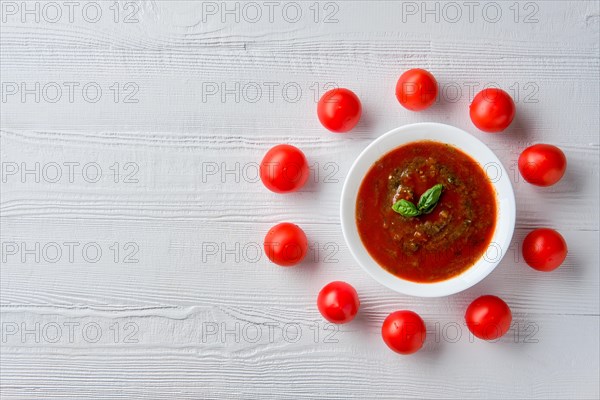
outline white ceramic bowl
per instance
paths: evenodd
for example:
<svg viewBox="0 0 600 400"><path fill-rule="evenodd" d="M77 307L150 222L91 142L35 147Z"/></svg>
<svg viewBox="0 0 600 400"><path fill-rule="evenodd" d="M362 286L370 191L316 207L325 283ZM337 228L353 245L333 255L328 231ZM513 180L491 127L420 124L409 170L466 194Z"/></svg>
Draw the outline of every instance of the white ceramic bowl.
<svg viewBox="0 0 600 400"><path fill-rule="evenodd" d="M395 291L409 295L423 297L440 297L460 292L474 285L491 273L508 250L514 230L516 212L514 192L507 172L495 154L482 142L466 132L453 126L436 123L418 123L400 127L388 132L375 140L360 154L351 167L342 190L341 205L341 222L343 234L351 253L365 271L380 283ZM370 255L360 239L355 219L357 194L364 177L373 164L388 152L402 145L420 140L430 140L453 145L476 160L485 171L495 190L498 212L495 229L490 245L484 255L471 267L459 275L443 281L431 283L418 283L402 279L390 273L380 266Z"/></svg>

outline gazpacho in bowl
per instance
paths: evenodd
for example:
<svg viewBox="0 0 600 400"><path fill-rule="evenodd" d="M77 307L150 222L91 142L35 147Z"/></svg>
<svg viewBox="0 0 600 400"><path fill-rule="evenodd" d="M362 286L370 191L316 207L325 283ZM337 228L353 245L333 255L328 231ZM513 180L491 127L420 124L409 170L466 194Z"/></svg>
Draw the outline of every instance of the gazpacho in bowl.
<svg viewBox="0 0 600 400"><path fill-rule="evenodd" d="M377 280L387 286L402 293L428 297L449 295L470 287L490 273L507 251L513 234L515 218L515 204L513 190L506 170L491 150L476 138L457 128L445 124L423 123L397 128L375 140L356 160L345 182L341 202L341 219L344 236L352 253L362 267Z"/></svg>

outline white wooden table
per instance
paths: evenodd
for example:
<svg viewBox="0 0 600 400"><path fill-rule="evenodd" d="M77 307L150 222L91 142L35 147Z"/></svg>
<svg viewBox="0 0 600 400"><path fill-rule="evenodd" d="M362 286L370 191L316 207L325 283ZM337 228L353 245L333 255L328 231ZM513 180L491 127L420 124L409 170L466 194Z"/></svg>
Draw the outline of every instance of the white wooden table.
<svg viewBox="0 0 600 400"><path fill-rule="evenodd" d="M2 398L489 398L599 398L599 6L597 1L461 2L245 2L89 1L70 2L2 1L1 50L1 154L2 160L1 216ZM368 277L352 258L341 236L338 208L342 183L353 160L374 138L401 124L431 120L455 125L476 135L496 152L512 175L518 206L516 236L501 265L481 283L461 294L439 299L412 298L387 290ZM304 151L311 165L312 180L301 192L284 196L268 192L256 178L256 166L268 148L279 143L292 143ZM568 172L560 183L544 190L524 183L515 166L519 151L536 141L560 145L569 160ZM468 118L468 105L475 91L494 84L510 92L517 102L517 118L506 133L494 135L477 132ZM513 310L513 329L496 344L471 338L462 320L465 308L476 296L490 293L504 298ZM355 90L365 109L360 125L348 135L330 134L317 121L315 99L331 84ZM307 261L295 268L277 268L259 250L266 230L280 221L294 221L306 231L312 246ZM408 358L391 353L380 338L380 326L387 313L407 308L422 314L429 330L424 350ZM559 270L546 274L533 271L521 260L520 243L530 229L546 226L560 230L569 244L569 255ZM319 288L331 280L344 280L356 286L363 304L356 321L338 328L325 324L314 305ZM433 72L442 87L439 103L426 112L412 113L401 108L394 96L395 83L402 70L421 66Z"/></svg>

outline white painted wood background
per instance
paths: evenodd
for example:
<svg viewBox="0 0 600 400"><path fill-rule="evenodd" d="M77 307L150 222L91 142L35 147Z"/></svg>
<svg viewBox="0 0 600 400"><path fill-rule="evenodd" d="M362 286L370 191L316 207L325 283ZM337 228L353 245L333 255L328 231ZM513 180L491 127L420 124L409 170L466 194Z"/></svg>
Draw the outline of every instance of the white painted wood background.
<svg viewBox="0 0 600 400"><path fill-rule="evenodd" d="M1 151L3 179L1 189L1 305L2 309L1 398L570 398L599 398L599 392L599 6L597 1L447 2L362 2L358 1L247 3L145 1L127 2L19 2L2 1L1 50ZM519 213L513 245L494 273L467 292L441 299L418 299L394 293L371 280L351 257L341 235L338 207L343 180L354 158L371 140L399 125L423 121L447 122L473 133L495 150L513 177ZM269 147L283 142L300 146L313 166L311 182L298 194L271 194L256 179L256 164ZM467 109L473 91L492 83L507 89L517 100L517 119L506 133L492 135L478 132L469 121ZM472 298L487 293L503 297L514 311L513 329L496 344L471 339L461 317ZM543 190L524 183L515 168L519 151L534 142L556 143L570 160L567 174L558 185ZM365 111L358 127L347 135L330 134L317 122L315 98L330 83L350 88L360 96ZM277 268L256 251L269 227L283 220L300 224L313 244L309 260L294 269ZM409 308L424 316L429 334L423 350L408 358L391 353L380 338L380 326L388 312ZM530 229L546 226L560 230L570 246L565 264L548 275L531 270L520 258L520 242ZM320 287L332 280L346 280L357 288L363 305L356 320L335 330L321 319L314 303ZM401 108L393 95L399 73L414 66L432 70L443 90L439 103L426 112L412 113Z"/></svg>

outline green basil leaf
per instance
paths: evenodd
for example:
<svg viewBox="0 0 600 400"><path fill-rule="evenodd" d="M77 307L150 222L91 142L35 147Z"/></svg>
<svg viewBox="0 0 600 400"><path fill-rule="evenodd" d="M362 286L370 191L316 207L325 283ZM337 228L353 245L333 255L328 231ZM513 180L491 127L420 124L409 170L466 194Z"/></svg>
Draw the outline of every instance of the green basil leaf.
<svg viewBox="0 0 600 400"><path fill-rule="evenodd" d="M423 213L428 214L433 210L439 200L443 188L443 184L437 184L432 187L422 194L419 200L417 207L419 211Z"/></svg>
<svg viewBox="0 0 600 400"><path fill-rule="evenodd" d="M410 202L404 199L401 199L395 203L392 207L394 211L406 217L414 217L420 215L421 213L412 202Z"/></svg>

